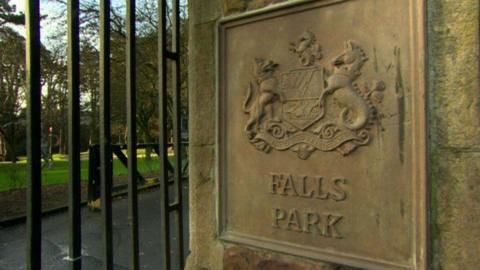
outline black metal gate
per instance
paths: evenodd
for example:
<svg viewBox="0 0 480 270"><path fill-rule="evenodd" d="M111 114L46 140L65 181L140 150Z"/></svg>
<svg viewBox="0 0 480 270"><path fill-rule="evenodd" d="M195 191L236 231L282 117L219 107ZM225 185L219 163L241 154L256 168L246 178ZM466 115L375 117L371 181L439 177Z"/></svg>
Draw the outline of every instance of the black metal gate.
<svg viewBox="0 0 480 270"><path fill-rule="evenodd" d="M174 259L171 254L172 247L170 237L171 231L170 213L174 213L178 232L183 232L182 197L182 161L180 127L180 53L179 0L172 0L172 44L167 44L167 0L158 0L159 22L158 26L159 46L158 73L159 81L159 149L161 206L157 214L161 216L161 224L160 228L162 241L162 263L157 269L172 269L172 258L177 262L176 268L183 269L185 260L183 233L178 233L178 244ZM27 58L28 115L27 132L28 167L27 204L27 269L41 269L42 233L41 184L41 125L40 12L39 0L26 0ZM80 11L79 0L67 0L68 20L68 78L69 100L68 127L69 171L69 258L71 269L81 269L82 259L81 249L82 237L81 233L80 136L80 76L79 15ZM110 118L111 101L110 80L110 0L100 0L100 166L103 249L103 269L113 269L112 222L112 152ZM127 85L128 175L128 206L130 233L130 269L139 269L139 236L137 184L138 178L137 168L136 103L135 8L135 0L126 0L127 57L126 74ZM167 151L167 61L172 62L173 110L173 144L175 160L173 171L174 190L169 193L168 185L169 181Z"/></svg>

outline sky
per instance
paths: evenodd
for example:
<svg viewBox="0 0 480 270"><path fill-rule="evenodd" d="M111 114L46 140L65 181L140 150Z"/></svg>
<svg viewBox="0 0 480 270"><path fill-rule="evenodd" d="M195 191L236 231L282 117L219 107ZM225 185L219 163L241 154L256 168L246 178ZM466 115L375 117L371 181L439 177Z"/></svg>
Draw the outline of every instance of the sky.
<svg viewBox="0 0 480 270"><path fill-rule="evenodd" d="M27 0L11 0L11 3L15 4L17 8L18 11L24 11L25 7L25 1L29 1ZM51 3L52 1L45 0L41 0L41 8L43 9L44 7L49 5L49 1ZM187 3L188 0L181 0L179 1L183 4ZM114 0L111 2L121 2L118 0Z"/></svg>
<svg viewBox="0 0 480 270"><path fill-rule="evenodd" d="M17 10L17 11L21 11L24 12L25 1L23 0L13 0L10 2L14 4L15 6L16 4Z"/></svg>
<svg viewBox="0 0 480 270"><path fill-rule="evenodd" d="M54 3L50 0L41 0L40 9L41 7L41 14L53 14L57 12L59 7L55 7L59 4ZM17 11L25 13L25 1L29 1L27 0L11 0L10 3L15 5ZM50 34L54 31L54 27L49 27L49 23L42 22L42 37L48 36ZM25 31L24 27L20 26L10 26L13 28L23 36L25 36Z"/></svg>
<svg viewBox="0 0 480 270"><path fill-rule="evenodd" d="M40 8L42 13L47 13L53 10L55 10L55 4L53 1L45 0L41 0ZM10 0L10 3L14 4L16 7L18 12L19 11L25 12L25 1L29 1L27 0Z"/></svg>
<svg viewBox="0 0 480 270"><path fill-rule="evenodd" d="M42 20L41 27L41 34L42 42L47 48L54 44L47 38L57 34L59 31L66 30L66 23L65 25L59 24L57 19L53 21L48 19ZM52 0L40 0L40 11L42 15L58 15L60 11L60 4ZM25 4L27 0L10 0L10 3L16 6L17 11L25 13ZM126 1L127 0L111 0L112 5L117 6L124 6ZM21 26L11 26L19 33L25 37L25 28ZM189 0L180 0L181 5L185 5ZM63 26L65 29L62 29Z"/></svg>

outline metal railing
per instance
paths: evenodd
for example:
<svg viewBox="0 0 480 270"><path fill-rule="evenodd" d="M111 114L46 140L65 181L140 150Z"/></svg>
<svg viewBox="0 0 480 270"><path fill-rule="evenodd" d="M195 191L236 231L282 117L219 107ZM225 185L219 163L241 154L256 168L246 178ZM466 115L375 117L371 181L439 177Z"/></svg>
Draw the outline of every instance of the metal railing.
<svg viewBox="0 0 480 270"><path fill-rule="evenodd" d="M161 208L158 214L161 216L161 230L162 255L160 269L171 269L172 265L170 235L170 213L175 212L179 234L177 255L178 268L184 269L184 251L183 228L181 173L182 167L180 137L180 59L179 0L172 0L172 50L167 50L167 0L158 0L159 23L158 28L159 57L158 61L159 79L159 147ZM27 86L28 90L27 109L27 140L28 162L27 207L27 256L26 263L27 269L42 269L41 256L42 251L41 188L41 119L40 12L39 0L26 0ZM68 24L68 83L69 99L68 126L69 170L69 253L70 269L81 269L82 261L81 246L82 242L81 227L80 126L80 80L79 17L80 11L79 0L67 0ZM109 0L100 0L100 164L103 249L103 269L113 269L112 214L112 179L113 175L111 135L110 42L110 14L111 4ZM135 32L135 0L126 0L126 18L127 40L126 46L127 122L128 137L127 141L128 169L128 209L130 232L130 269L139 269L139 236L137 183L138 175L137 170L136 105ZM169 203L168 175L167 140L167 61L171 61L173 69L172 83L173 87L173 142L175 161L173 176L176 197L173 203Z"/></svg>

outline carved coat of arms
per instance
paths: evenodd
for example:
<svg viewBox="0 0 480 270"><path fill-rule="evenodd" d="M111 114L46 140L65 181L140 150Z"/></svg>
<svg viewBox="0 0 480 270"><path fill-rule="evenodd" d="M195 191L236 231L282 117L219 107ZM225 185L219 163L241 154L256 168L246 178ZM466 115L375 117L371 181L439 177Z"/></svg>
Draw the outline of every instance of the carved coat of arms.
<svg viewBox="0 0 480 270"><path fill-rule="evenodd" d="M249 116L245 126L244 131L250 143L260 151L269 152L273 149L279 151L289 150L296 152L299 158L308 159L314 151L336 151L345 156L351 153L360 146L367 145L371 138L370 129L374 123L377 110L375 105L382 101L385 84L378 80L366 85L363 90L358 87L356 81L361 75L361 70L368 59L362 48L353 41L346 41L342 52L332 60L329 67L322 67L318 65L323 56L322 49L317 42L315 35L307 30L297 41L290 44L290 51L299 58L298 66L278 75L279 64L271 60L255 59L253 73L254 79L249 83L243 105L243 110Z"/></svg>

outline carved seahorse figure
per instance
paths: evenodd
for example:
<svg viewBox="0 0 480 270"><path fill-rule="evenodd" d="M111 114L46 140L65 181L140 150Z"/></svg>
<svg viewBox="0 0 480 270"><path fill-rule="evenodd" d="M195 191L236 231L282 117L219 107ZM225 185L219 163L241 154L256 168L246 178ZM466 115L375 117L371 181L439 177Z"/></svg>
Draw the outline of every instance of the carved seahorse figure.
<svg viewBox="0 0 480 270"><path fill-rule="evenodd" d="M278 66L279 65L271 61L262 59L255 59L255 66L254 71L256 79L255 85L252 83L249 84L243 106L243 110L251 115L245 127L245 131L249 132L252 131L258 127L266 115L273 121L279 121L274 115L272 103L275 102L280 95L277 90L278 81L273 74Z"/></svg>
<svg viewBox="0 0 480 270"><path fill-rule="evenodd" d="M342 125L349 129L354 130L361 128L367 123L370 115L370 107L363 97L357 90L355 84L356 79L361 75L361 68L368 59L361 47L351 41L347 41L345 44L345 51L333 60L332 63L334 69L332 74L327 80L327 86L322 94L320 98L320 106L323 107L325 101L326 95L333 95L338 104L342 109L338 120L340 125Z"/></svg>

